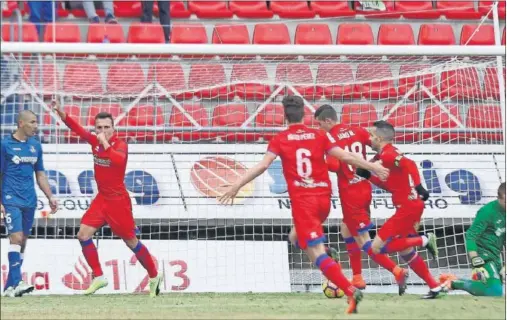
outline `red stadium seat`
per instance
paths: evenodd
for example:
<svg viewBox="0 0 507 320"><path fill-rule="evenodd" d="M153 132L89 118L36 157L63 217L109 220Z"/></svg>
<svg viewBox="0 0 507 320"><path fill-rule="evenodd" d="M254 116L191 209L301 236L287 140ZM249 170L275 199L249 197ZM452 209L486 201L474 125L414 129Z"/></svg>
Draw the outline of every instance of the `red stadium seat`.
<svg viewBox="0 0 507 320"><path fill-rule="evenodd" d="M267 8L267 1L230 1L229 6L230 10L239 18L246 18L265 19L273 17L273 12Z"/></svg>
<svg viewBox="0 0 507 320"><path fill-rule="evenodd" d="M21 29L22 33L22 42L38 42L39 38L37 30L34 24L30 22L26 21L27 22L23 22ZM7 22L2 25L2 41L19 41L19 29L18 24L12 24ZM11 40L11 25L13 28L13 37Z"/></svg>
<svg viewBox="0 0 507 320"><path fill-rule="evenodd" d="M157 63L150 65L148 72L148 83L155 81L166 90L167 90L169 94L177 99L183 100L187 99L191 99L193 96L192 92L189 92L186 82L182 66L178 63Z"/></svg>
<svg viewBox="0 0 507 320"><path fill-rule="evenodd" d="M354 77L351 65L344 63L323 63L318 66L316 81L317 85L316 87L317 97L324 96L328 99L349 99L353 97L354 89Z"/></svg>
<svg viewBox="0 0 507 320"><path fill-rule="evenodd" d="M427 107L424 114L423 127L430 130L429 132L425 132L421 135L423 140L430 139L436 143L446 143L451 141L454 142L465 139L465 135L457 133L451 133L447 130L457 128L460 126L449 116L449 114L438 105L432 105ZM455 105L444 105L449 110L450 114L460 122L462 121L458 111L458 107Z"/></svg>
<svg viewBox="0 0 507 320"><path fill-rule="evenodd" d="M134 22L129 27L127 39L127 43L165 43L164 33L161 25L148 23Z"/></svg>
<svg viewBox="0 0 507 320"><path fill-rule="evenodd" d="M195 91L194 95L199 98L204 99L232 98L232 92L229 92L225 74L224 67L220 64L195 64L190 67L189 82L189 90Z"/></svg>
<svg viewBox="0 0 507 320"><path fill-rule="evenodd" d="M140 17L142 14L142 10L141 1L115 1L115 9L115 13L117 17ZM190 18L191 14L187 9L183 1L170 1L170 17L173 18L187 19ZM158 3L154 1L153 11L155 16L159 16L159 11ZM119 6L116 6L117 3L123 3L126 2L127 4L122 4L122 7L125 6L125 8L121 8L121 12L118 11ZM132 3L129 9L128 2L132 2Z"/></svg>
<svg viewBox="0 0 507 320"><path fill-rule="evenodd" d="M456 42L453 29L450 24L421 24L419 32L418 45L455 45Z"/></svg>
<svg viewBox="0 0 507 320"><path fill-rule="evenodd" d="M291 84L297 92L307 99L315 99L315 87L313 78L309 64L295 63L281 63L277 65L276 74L276 82L278 83L282 82ZM278 94L283 95L292 95L295 93L287 88L285 88Z"/></svg>
<svg viewBox="0 0 507 320"><path fill-rule="evenodd" d="M310 8L317 14L322 18L334 17L338 17L353 16L357 13L349 7L348 1L312 1L310 4Z"/></svg>
<svg viewBox="0 0 507 320"><path fill-rule="evenodd" d="M63 110L67 115L67 116L71 117L77 121L78 123L83 124L81 111L81 107L77 105L64 105ZM64 142L67 143L72 143L85 142L81 140L78 135L74 133L70 130L63 132ZM50 126L55 125L61 128L66 126L59 123L55 123L54 119L49 113L45 113L43 119L44 125ZM51 134L49 131L43 133L47 135Z"/></svg>
<svg viewBox="0 0 507 320"><path fill-rule="evenodd" d="M282 23L275 23L271 24L257 24L255 27L253 37L253 44L291 44L289 33L288 29L286 25Z"/></svg>
<svg viewBox="0 0 507 320"><path fill-rule="evenodd" d="M315 17L315 12L308 7L308 1L301 0L299 1L270 1L270 8L273 12L273 13L277 15L281 18L287 19L300 18L307 19Z"/></svg>
<svg viewBox="0 0 507 320"><path fill-rule="evenodd" d="M461 33L460 45L495 45L494 29L493 25L486 25L463 25Z"/></svg>
<svg viewBox="0 0 507 320"><path fill-rule="evenodd" d="M406 132L397 132L395 138L395 142L400 143L413 143L419 140L419 133L409 129L416 129L420 127L420 123L419 108L417 104L404 104L397 107L399 108L393 109L396 104L389 104L384 107L383 117L396 128L407 128Z"/></svg>
<svg viewBox="0 0 507 320"><path fill-rule="evenodd" d="M265 105L264 109L259 112L255 119L255 127L282 127L285 125L285 121L284 110L282 105L277 103L278 104L269 104ZM261 135L265 141L269 141L277 132L268 132Z"/></svg>
<svg viewBox="0 0 507 320"><path fill-rule="evenodd" d="M304 111L304 117L303 121L304 125L308 126L309 127L317 128L319 127L319 123L318 122L315 118L314 115L314 111L310 110L311 109L307 106L305 106ZM319 106L315 105L313 106L314 110L317 110Z"/></svg>
<svg viewBox="0 0 507 320"><path fill-rule="evenodd" d="M171 18L188 19L191 15L190 11L186 8L184 1L170 1L170 14Z"/></svg>
<svg viewBox="0 0 507 320"><path fill-rule="evenodd" d="M136 96L145 89L146 85L144 73L140 64L138 63L133 63L128 62L124 63L120 63L110 64L107 74L106 91L111 94L115 94Z"/></svg>
<svg viewBox="0 0 507 320"><path fill-rule="evenodd" d="M486 70L484 78L484 98L492 98L496 100L500 100L500 96L498 76L497 68L495 67L487 67ZM504 68L503 67L504 84L506 83L505 78L506 80L506 69Z"/></svg>
<svg viewBox="0 0 507 320"><path fill-rule="evenodd" d="M233 18L233 12L229 9L227 5L227 1L188 1L188 8L191 13L196 14L198 18L210 18L214 19L227 18Z"/></svg>
<svg viewBox="0 0 507 320"><path fill-rule="evenodd" d="M299 24L296 29L294 43L295 44L323 45L332 45L332 39L330 30L327 24Z"/></svg>
<svg viewBox="0 0 507 320"><path fill-rule="evenodd" d="M88 114L85 122L87 126L94 126L95 124L95 117L98 113L102 112L106 112L110 113L113 117L115 120L123 111L121 105L116 103L111 103L113 104L107 104L93 105L88 108Z"/></svg>
<svg viewBox="0 0 507 320"><path fill-rule="evenodd" d="M216 106L213 110L212 126L217 127L239 127L246 122L249 116L248 110L246 104L224 104ZM259 134L244 132L218 132L217 137L222 140L229 142L253 142Z"/></svg>
<svg viewBox="0 0 507 320"><path fill-rule="evenodd" d="M375 108L372 104L344 104L342 110L341 119L341 123L351 126L369 127L373 125L373 122L377 121L378 117Z"/></svg>
<svg viewBox="0 0 507 320"><path fill-rule="evenodd" d="M250 44L250 37L247 26L243 24L241 25L232 25L215 25L213 32L212 41L213 44Z"/></svg>
<svg viewBox="0 0 507 320"><path fill-rule="evenodd" d="M454 99L452 100L467 98L482 98L482 93L478 70L474 67L460 69L447 71L443 71L441 75L441 91L440 95L441 99Z"/></svg>
<svg viewBox="0 0 507 320"><path fill-rule="evenodd" d="M207 44L208 40L206 32L204 25L200 24L176 24L172 26L171 43L197 44Z"/></svg>
<svg viewBox="0 0 507 320"><path fill-rule="evenodd" d="M474 5L474 1L450 1L440 0L436 2L436 7L437 11L444 15L447 19L480 19L483 14L476 10Z"/></svg>
<svg viewBox="0 0 507 320"><path fill-rule="evenodd" d="M13 11L18 8L18 4L17 1L2 1L2 16L3 18L7 18L11 17Z"/></svg>
<svg viewBox="0 0 507 320"><path fill-rule="evenodd" d="M90 24L88 28L87 41L89 43L100 43L104 42L117 43L121 43L125 42L125 38L122 25L120 24Z"/></svg>
<svg viewBox="0 0 507 320"><path fill-rule="evenodd" d="M65 65L63 81L63 90L68 94L72 94L78 97L82 95L99 95L104 93L102 77L101 76L98 65L94 63L89 63L84 62L80 63L69 63Z"/></svg>
<svg viewBox="0 0 507 320"><path fill-rule="evenodd" d="M424 72L425 69L430 69L431 65L410 64L408 65L403 65L400 67L398 91L398 96L403 96L406 94L415 86L417 87L414 92L407 97L410 99L417 100L430 97L423 89L423 86L427 88L434 96L437 96L439 92L437 74L433 72L433 73Z"/></svg>
<svg viewBox="0 0 507 320"><path fill-rule="evenodd" d="M467 114L466 127L470 129L502 129L502 119L501 110L499 105L471 105L468 110ZM487 132L469 132L469 137L473 139L477 139L487 143L497 143L503 141L502 132L495 133Z"/></svg>
<svg viewBox="0 0 507 320"><path fill-rule="evenodd" d="M43 91L45 96L49 96L54 95L54 92L60 89L60 79L58 70L53 63L43 63L41 68L39 64L28 64L24 65L24 69L23 74L24 81L30 84L39 90ZM40 82L42 77L42 83Z"/></svg>
<svg viewBox="0 0 507 320"><path fill-rule="evenodd" d="M478 5L478 9L479 11L483 16L489 13L488 17L492 20L493 16L492 11L491 14L490 10L493 4L493 1L479 1ZM498 15L499 19L504 20L506 19L506 1L499 1L498 4Z"/></svg>
<svg viewBox="0 0 507 320"><path fill-rule="evenodd" d="M46 24L44 31L44 42L57 42L74 43L81 42L81 35L79 25L72 23L63 23L57 22L59 23L50 23Z"/></svg>
<svg viewBox="0 0 507 320"><path fill-rule="evenodd" d="M121 18L125 17L130 18L134 18L139 17L142 15L142 11L140 1L115 1L113 2L114 8L114 13L116 17Z"/></svg>
<svg viewBox="0 0 507 320"><path fill-rule="evenodd" d="M268 81L268 77L265 65L263 64L236 64L232 66L231 82L241 82L237 84L231 84L230 91L242 99L250 100L265 99L271 94L271 89L269 85L262 84L262 82ZM258 83L251 83L256 82Z"/></svg>
<svg viewBox="0 0 507 320"><path fill-rule="evenodd" d="M194 126L188 117L190 117L195 120L195 122L201 126L205 127L209 127L209 121L208 114L205 108L200 104L183 104L182 107L185 113L181 112L176 106L173 105L169 121L170 127L194 127ZM175 132L173 135L174 137L184 141L196 141L207 140L211 139L217 135L209 132L201 131L193 131L191 132Z"/></svg>
<svg viewBox="0 0 507 320"><path fill-rule="evenodd" d="M410 24L382 24L379 29L377 41L378 45L415 45L414 35L412 28Z"/></svg>
<svg viewBox="0 0 507 320"><path fill-rule="evenodd" d="M356 92L360 93L365 99L380 99L393 98L397 97L397 91L395 87L392 73L389 64L377 63L366 63L364 64L359 64L357 69L356 76L357 83L355 87ZM368 82L365 81L376 79L381 79L384 78L388 78L384 80Z"/></svg>
<svg viewBox="0 0 507 320"><path fill-rule="evenodd" d="M152 105L141 105L139 106L135 106L129 110L125 117L120 122L119 126L124 126L124 125L136 127L137 126L162 126L164 123L164 117L162 107L155 107ZM133 139L137 142L143 142L152 141L156 138L163 138L163 134L148 130L124 131L119 130L119 137L127 137Z"/></svg>
<svg viewBox="0 0 507 320"><path fill-rule="evenodd" d="M343 23L339 25L337 35L336 44L343 45L374 45L374 39L372 30L370 24L366 23Z"/></svg>
<svg viewBox="0 0 507 320"><path fill-rule="evenodd" d="M402 15L401 14L395 10L395 8L394 1L383 1L384 4L386 8L386 11L364 10L362 10L362 7L359 1L354 1L354 7L357 13L358 14L363 15L367 15L369 19L370 18L381 19L385 19L390 18L388 19L398 18Z"/></svg>
<svg viewBox="0 0 507 320"><path fill-rule="evenodd" d="M433 8L433 4L432 1L410 1L398 0L395 4L395 10L403 15L404 18L411 19L436 19L440 17L441 13Z"/></svg>

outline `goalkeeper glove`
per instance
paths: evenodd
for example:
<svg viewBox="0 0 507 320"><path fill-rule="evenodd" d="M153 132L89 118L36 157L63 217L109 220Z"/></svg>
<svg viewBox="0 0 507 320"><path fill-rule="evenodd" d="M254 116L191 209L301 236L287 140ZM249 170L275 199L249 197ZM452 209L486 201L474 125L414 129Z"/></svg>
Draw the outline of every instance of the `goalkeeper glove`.
<svg viewBox="0 0 507 320"><path fill-rule="evenodd" d="M487 271L484 267L485 263L483 259L481 257L477 256L473 258L472 259L472 267L473 265L472 276L474 278L478 278L476 279L485 283L489 277L489 273Z"/></svg>
<svg viewBox="0 0 507 320"><path fill-rule="evenodd" d="M371 175L370 171L361 168L357 168L356 171L356 175L363 178L368 180L371 176Z"/></svg>
<svg viewBox="0 0 507 320"><path fill-rule="evenodd" d="M430 195L428 191L420 184L419 185L415 187L415 189L422 200L425 201L429 198Z"/></svg>

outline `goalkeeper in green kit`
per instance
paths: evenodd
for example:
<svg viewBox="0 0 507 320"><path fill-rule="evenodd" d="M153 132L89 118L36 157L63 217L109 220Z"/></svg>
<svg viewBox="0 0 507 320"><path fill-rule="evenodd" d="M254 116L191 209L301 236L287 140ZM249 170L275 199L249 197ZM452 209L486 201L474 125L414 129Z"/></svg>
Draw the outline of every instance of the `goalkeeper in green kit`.
<svg viewBox="0 0 507 320"><path fill-rule="evenodd" d="M463 290L475 296L503 296L503 284L505 273L505 267L502 261L501 254L505 245L506 227L506 184L504 181L498 189L498 199L483 206L478 212L472 224L466 233L466 248L472 264L472 280L468 279L458 279L453 275L441 275L440 280L448 289L455 290Z"/></svg>

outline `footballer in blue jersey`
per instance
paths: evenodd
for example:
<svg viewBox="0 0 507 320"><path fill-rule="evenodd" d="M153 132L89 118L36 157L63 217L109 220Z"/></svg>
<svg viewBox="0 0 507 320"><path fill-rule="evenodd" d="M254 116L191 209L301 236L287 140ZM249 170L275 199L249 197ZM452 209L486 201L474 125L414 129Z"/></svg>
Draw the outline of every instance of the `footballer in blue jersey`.
<svg viewBox="0 0 507 320"><path fill-rule="evenodd" d="M1 210L9 236L10 244L8 253L9 267L8 277L5 286L5 296L11 297L20 296L33 291L34 287L23 281L21 274L21 267L23 260L23 255L26 245L27 239L31 232L37 203L37 197L35 189L35 180L48 199L50 207L53 213L57 210L57 200L53 198L50 186L44 170L42 148L39 142L33 137L37 130L37 117L32 111L24 110L18 114L18 129L11 135L3 139L0 146Z"/></svg>

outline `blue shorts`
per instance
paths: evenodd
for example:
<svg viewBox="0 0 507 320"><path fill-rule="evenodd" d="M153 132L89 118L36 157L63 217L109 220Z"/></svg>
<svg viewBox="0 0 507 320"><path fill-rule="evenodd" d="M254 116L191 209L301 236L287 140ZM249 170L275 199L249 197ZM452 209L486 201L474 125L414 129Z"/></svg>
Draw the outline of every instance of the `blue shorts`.
<svg viewBox="0 0 507 320"><path fill-rule="evenodd" d="M20 207L9 205L4 205L5 211L5 215L4 219L7 228L7 232L10 234L22 231L27 236L31 234L31 230L33 225L35 213L36 208L30 207L31 208L24 207Z"/></svg>

